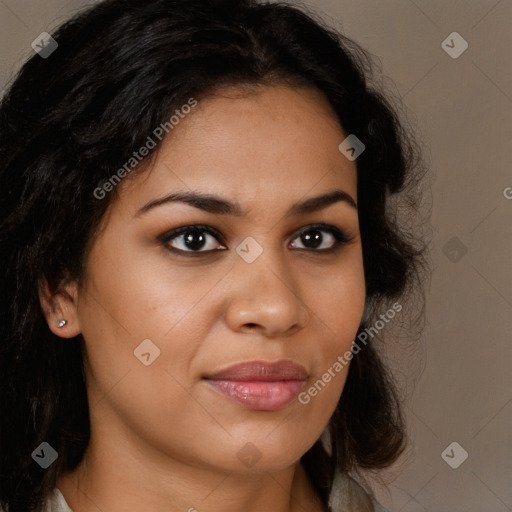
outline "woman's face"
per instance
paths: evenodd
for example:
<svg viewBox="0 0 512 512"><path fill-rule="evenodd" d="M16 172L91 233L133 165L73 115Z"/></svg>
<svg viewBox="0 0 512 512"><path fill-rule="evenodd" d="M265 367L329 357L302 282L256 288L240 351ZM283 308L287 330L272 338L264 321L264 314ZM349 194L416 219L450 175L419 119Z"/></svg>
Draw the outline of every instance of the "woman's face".
<svg viewBox="0 0 512 512"><path fill-rule="evenodd" d="M357 201L356 165L337 149L346 137L326 101L316 90L266 86L242 95L233 90L203 100L169 133L151 170L132 175L119 185L119 197L112 205L90 250L84 289L76 289L76 308L65 329L77 329L85 339L87 384L91 411L92 440L107 436L136 458L170 459L196 467L214 467L229 471L273 471L291 466L312 446L325 428L342 392L348 369L335 364L351 346L364 312L365 288L357 209L343 194ZM180 194L215 197L210 199L154 201ZM336 247L338 230L352 239ZM186 226L197 226L184 231L172 237L172 230ZM320 379L316 394L307 392Z"/></svg>

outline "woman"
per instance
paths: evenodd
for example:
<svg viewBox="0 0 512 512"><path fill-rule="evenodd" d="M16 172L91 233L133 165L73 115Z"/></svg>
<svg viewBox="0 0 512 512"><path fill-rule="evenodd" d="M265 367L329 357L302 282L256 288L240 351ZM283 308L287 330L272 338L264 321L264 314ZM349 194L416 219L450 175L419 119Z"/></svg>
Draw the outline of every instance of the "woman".
<svg viewBox="0 0 512 512"><path fill-rule="evenodd" d="M404 430L398 397L371 338L397 315L418 283L425 261L421 238L396 222L390 199L403 206L403 194L422 176L414 145L385 96L367 86L370 60L361 48L294 7L246 0L107 0L64 24L25 65L3 99L0 112L1 253L4 269L1 280L1 381L2 445L0 506L9 511L156 511L383 511L365 484L361 473L390 466L404 449Z"/></svg>

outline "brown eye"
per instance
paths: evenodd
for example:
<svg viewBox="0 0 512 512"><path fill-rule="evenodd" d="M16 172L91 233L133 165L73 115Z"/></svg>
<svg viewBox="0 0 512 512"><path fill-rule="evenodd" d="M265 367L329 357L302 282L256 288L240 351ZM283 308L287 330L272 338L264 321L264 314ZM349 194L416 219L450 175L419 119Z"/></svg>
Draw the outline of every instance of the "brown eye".
<svg viewBox="0 0 512 512"><path fill-rule="evenodd" d="M313 250L319 252L331 252L337 250L342 245L350 243L352 240L346 233L334 226L323 224L319 224L310 226L299 233L295 240L299 240L299 242L292 242L291 246L296 249Z"/></svg>
<svg viewBox="0 0 512 512"><path fill-rule="evenodd" d="M219 242L220 234L212 228L204 226L184 226L171 231L160 238L160 242L165 245L168 249L176 252L191 253L203 253L227 248Z"/></svg>

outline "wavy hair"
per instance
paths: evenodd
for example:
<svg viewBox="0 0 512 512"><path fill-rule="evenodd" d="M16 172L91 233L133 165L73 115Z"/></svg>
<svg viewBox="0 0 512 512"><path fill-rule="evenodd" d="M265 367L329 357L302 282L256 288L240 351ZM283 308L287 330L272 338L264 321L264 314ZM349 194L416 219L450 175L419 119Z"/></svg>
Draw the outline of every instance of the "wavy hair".
<svg viewBox="0 0 512 512"><path fill-rule="evenodd" d="M65 342L49 330L38 297L38 284L46 280L54 292L68 279L83 279L88 248L109 205L117 198L115 191L99 201L93 191L108 179L145 143L149 134L192 96L199 100L226 86L286 84L291 87L311 86L325 94L345 133L355 133L367 149L357 159L359 216L367 297L367 314L357 334L361 333L390 300L409 301L421 289L426 247L421 233L411 225L417 204L410 194L426 173L414 135L380 87L371 87L372 59L358 44L322 23L315 15L288 4L245 0L107 0L76 14L52 35L59 46L47 59L35 54L25 62L0 102L0 259L5 269L0 273L0 505L10 512L40 511L60 475L78 466L88 445L90 429L82 355L84 347L82 335ZM348 472L387 467L402 453L406 437L399 395L376 345L368 342L351 363L343 393L329 424L333 452L330 456L318 441L301 459L322 500L327 503L335 469ZM35 464L30 454L44 440L58 451L59 458L45 471ZM396 212L406 212L400 221Z"/></svg>

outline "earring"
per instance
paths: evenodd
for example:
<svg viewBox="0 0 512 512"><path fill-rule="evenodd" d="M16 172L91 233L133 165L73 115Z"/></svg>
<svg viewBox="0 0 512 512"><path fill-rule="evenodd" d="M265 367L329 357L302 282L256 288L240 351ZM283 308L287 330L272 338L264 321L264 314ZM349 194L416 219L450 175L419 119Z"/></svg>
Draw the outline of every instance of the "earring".
<svg viewBox="0 0 512 512"><path fill-rule="evenodd" d="M57 325L58 325L59 328L65 326L67 323L67 321L63 319L59 321Z"/></svg>

